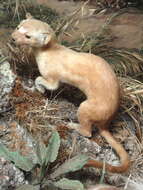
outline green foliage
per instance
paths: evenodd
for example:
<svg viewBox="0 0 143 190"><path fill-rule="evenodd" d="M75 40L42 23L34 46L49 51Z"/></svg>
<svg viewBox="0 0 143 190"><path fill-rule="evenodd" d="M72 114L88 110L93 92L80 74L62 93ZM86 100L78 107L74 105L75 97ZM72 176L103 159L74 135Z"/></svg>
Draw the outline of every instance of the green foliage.
<svg viewBox="0 0 143 190"><path fill-rule="evenodd" d="M56 182L54 182L54 184L55 186L61 188L62 189L75 190L75 189L78 190L84 190L84 187L83 186L79 181L75 180L71 180L64 178Z"/></svg>
<svg viewBox="0 0 143 190"><path fill-rule="evenodd" d="M23 185L16 189L17 190L40 190L40 187L39 186L35 186L26 184L24 185Z"/></svg>
<svg viewBox="0 0 143 190"><path fill-rule="evenodd" d="M0 64L7 60L7 57L0 57Z"/></svg>
<svg viewBox="0 0 143 190"><path fill-rule="evenodd" d="M40 142L36 144L35 150L37 157L37 163L41 165L42 166L44 162L46 155L46 147L44 143Z"/></svg>
<svg viewBox="0 0 143 190"><path fill-rule="evenodd" d="M46 151L46 155L45 159L46 157L45 162L47 166L48 162L52 162L51 163L55 161L57 157L59 148L60 146L60 138L58 133L56 132L57 133L53 133L53 134L49 141L49 144Z"/></svg>
<svg viewBox="0 0 143 190"><path fill-rule="evenodd" d="M40 143L39 142L39 146L38 144L36 150L38 160L37 160L41 167L40 172L39 179L40 183L44 178L45 174L48 169L49 162L50 163L51 163L55 161L57 157L60 145L60 138L58 133L57 132L53 132L49 141L48 147L47 148L44 144Z"/></svg>
<svg viewBox="0 0 143 190"><path fill-rule="evenodd" d="M80 154L81 155L78 155L68 160L57 169L51 176L52 179L54 179L58 177L63 174L70 172L72 172L76 171L80 169L86 164L88 160L88 156Z"/></svg>
<svg viewBox="0 0 143 190"><path fill-rule="evenodd" d="M17 152L12 152L7 149L3 144L0 144L0 156L1 156L10 161L14 162L15 165L19 168L25 171L31 171L34 166L33 162L29 158L22 156Z"/></svg>
<svg viewBox="0 0 143 190"><path fill-rule="evenodd" d="M79 181L66 179L66 178L59 179L60 177L69 172L76 171L80 169L85 165L88 160L88 156L84 155L78 155L68 160L60 166L51 165L54 167L52 168L51 169L50 163L54 163L54 162L57 158L59 150L60 144L60 138L58 132L54 131L51 135L48 146L47 147L42 143L37 143L35 150L37 157L36 163L33 163L33 161L27 157L25 157L21 155L17 152L12 152L7 149L3 144L0 144L0 156L2 156L6 159L12 161L18 167L23 170L27 172L27 171L31 173L31 182L29 182L33 185L24 185L18 188L17 190L25 190L23 189L32 190L39 190L40 188L47 187L51 190L55 188L74 190L75 189L80 190L84 190L83 184L79 182ZM38 167L39 172L35 172L35 171ZM50 170L49 168L50 165ZM54 169L57 168L56 170Z"/></svg>
<svg viewBox="0 0 143 190"><path fill-rule="evenodd" d="M37 159L37 163L40 164L41 167L44 163L46 166L49 162L51 163L55 161L57 157L59 148L60 146L60 138L57 132L54 132L51 137L49 141L48 147L46 147L44 143L40 142L41 143L37 143L35 150L36 151Z"/></svg>

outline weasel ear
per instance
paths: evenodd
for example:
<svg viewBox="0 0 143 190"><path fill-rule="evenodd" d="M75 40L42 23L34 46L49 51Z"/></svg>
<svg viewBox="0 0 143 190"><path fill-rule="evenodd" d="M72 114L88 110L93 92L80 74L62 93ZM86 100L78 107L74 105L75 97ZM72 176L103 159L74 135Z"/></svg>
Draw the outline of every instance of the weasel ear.
<svg viewBox="0 0 143 190"><path fill-rule="evenodd" d="M44 45L46 45L51 41L52 37L51 35L46 35L46 37L44 39Z"/></svg>
<svg viewBox="0 0 143 190"><path fill-rule="evenodd" d="M32 19L33 17L28 11L26 14L26 19Z"/></svg>

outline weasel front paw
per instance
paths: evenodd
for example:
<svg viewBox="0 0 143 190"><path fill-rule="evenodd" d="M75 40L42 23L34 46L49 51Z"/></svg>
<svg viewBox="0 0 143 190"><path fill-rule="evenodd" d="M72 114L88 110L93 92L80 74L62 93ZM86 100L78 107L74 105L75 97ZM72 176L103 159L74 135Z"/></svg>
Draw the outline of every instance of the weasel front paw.
<svg viewBox="0 0 143 190"><path fill-rule="evenodd" d="M45 79L44 78L40 76L38 77L37 77L35 81L35 85L36 89L40 91L42 93L44 93L46 89L49 90L56 90L57 89L59 85L59 81L55 80L51 79L53 78Z"/></svg>
<svg viewBox="0 0 143 190"><path fill-rule="evenodd" d="M44 94L46 90L45 89L42 85L35 85L35 88L40 92L43 94Z"/></svg>
<svg viewBox="0 0 143 190"><path fill-rule="evenodd" d="M36 78L35 83L35 88L40 92L44 94L46 90L44 86L42 84L42 76L41 78L40 76Z"/></svg>

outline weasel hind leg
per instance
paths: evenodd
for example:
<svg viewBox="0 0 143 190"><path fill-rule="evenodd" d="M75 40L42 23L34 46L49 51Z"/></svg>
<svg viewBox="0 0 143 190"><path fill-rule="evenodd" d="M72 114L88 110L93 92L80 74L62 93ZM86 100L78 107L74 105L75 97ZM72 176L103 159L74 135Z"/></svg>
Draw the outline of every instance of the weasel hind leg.
<svg viewBox="0 0 143 190"><path fill-rule="evenodd" d="M128 155L123 146L119 143L116 140L108 130L108 127L112 116L108 109L106 109L107 107L105 103L103 102L99 104L93 100L87 100L81 104L78 110L78 117L80 124L79 132L83 135L86 136L90 137L91 135L92 129L92 125L94 122L97 126L101 135L102 136L103 136L113 149L115 149L116 152L120 158L120 160L121 164L117 166L113 166L109 164L105 163L105 166L106 170L111 171L109 172L120 173L125 172L129 167L130 163ZM84 166L88 167L103 168L104 165L102 161L90 160L89 160L87 164Z"/></svg>
<svg viewBox="0 0 143 190"><path fill-rule="evenodd" d="M91 137L92 129L92 125L95 124L99 130L107 129L110 123L111 117L110 111L107 106L104 102L100 103L102 102L98 103L97 101L90 99L85 100L87 101L82 102L77 112L77 116L80 124L80 128L79 131L82 135L87 137Z"/></svg>
<svg viewBox="0 0 143 190"><path fill-rule="evenodd" d="M77 114L78 120L80 124L80 126L78 130L80 134L87 137L91 137L92 133L92 123L93 123L90 116L92 114L91 112L92 110L90 109L92 109L89 101L87 100L81 103L79 108L78 109Z"/></svg>

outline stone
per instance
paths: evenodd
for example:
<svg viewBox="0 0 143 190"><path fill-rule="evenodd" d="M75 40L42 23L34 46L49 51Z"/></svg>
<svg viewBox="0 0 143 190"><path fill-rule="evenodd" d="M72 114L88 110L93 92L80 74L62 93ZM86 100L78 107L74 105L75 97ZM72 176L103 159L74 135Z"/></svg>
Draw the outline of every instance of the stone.
<svg viewBox="0 0 143 190"><path fill-rule="evenodd" d="M10 65L8 61L4 60L4 58L2 54L0 52L0 113L2 113L8 111L10 109L9 100L9 95L10 93L13 88L15 82L16 76L12 71L10 67Z"/></svg>

